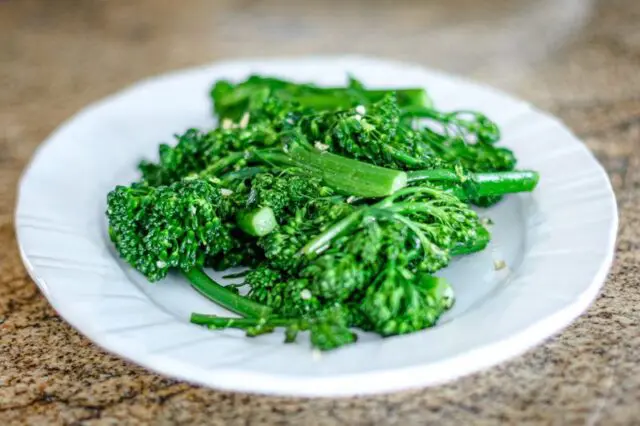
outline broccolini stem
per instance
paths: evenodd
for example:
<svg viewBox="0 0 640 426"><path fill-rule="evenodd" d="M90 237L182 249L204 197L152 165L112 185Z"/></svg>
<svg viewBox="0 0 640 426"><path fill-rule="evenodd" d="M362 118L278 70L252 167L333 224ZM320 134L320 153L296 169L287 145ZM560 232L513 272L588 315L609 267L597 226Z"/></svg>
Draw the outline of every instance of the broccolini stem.
<svg viewBox="0 0 640 426"><path fill-rule="evenodd" d="M368 99L372 102L376 102L381 100L390 93L395 92L398 104L401 107L413 107L411 106L426 108L430 108L432 105L432 101L425 89L419 88L408 88L406 89L378 89L380 90L371 89L367 90Z"/></svg>
<svg viewBox="0 0 640 426"><path fill-rule="evenodd" d="M420 118L428 118L439 119L446 118L449 114L443 113L439 111L428 106L427 107L419 105L405 105L407 106L402 106L401 115L405 117Z"/></svg>
<svg viewBox="0 0 640 426"><path fill-rule="evenodd" d="M390 154L392 158L393 158L397 161L410 167L417 168L421 166L425 162L419 158L416 158L388 144L383 144L385 151Z"/></svg>
<svg viewBox="0 0 640 426"><path fill-rule="evenodd" d="M450 249L450 254L453 256L464 255L474 253L483 250L487 246L490 241L490 232L483 227L479 227L478 232L477 238L471 243L466 245L456 245Z"/></svg>
<svg viewBox="0 0 640 426"><path fill-rule="evenodd" d="M182 272L196 290L217 304L236 313L246 317L263 317L267 315L271 312L271 308L252 301L227 289L213 280L200 268L193 268L189 271L183 270Z"/></svg>
<svg viewBox="0 0 640 426"><path fill-rule="evenodd" d="M408 187L400 190L396 192L375 204L373 207L385 208L393 204L395 200L402 197L411 195L424 194L428 194L434 197L442 196L444 193L444 196L449 196L453 195L441 190L428 187Z"/></svg>
<svg viewBox="0 0 640 426"><path fill-rule="evenodd" d="M235 328L245 330L248 336L252 337L271 332L277 327L285 327L285 343L291 343L295 341L298 332L309 330L312 345L320 350L330 350L357 341L357 336L345 324L332 322L331 318L306 318L302 317L296 318L267 317L255 318L228 318L196 313L191 313L191 323L208 326L213 329Z"/></svg>
<svg viewBox="0 0 640 426"><path fill-rule="evenodd" d="M503 194L521 192L530 192L534 190L538 184L539 178L538 172L532 171L511 171L507 172L483 173L472 174L472 178L479 196L499 195Z"/></svg>
<svg viewBox="0 0 640 426"><path fill-rule="evenodd" d="M342 219L314 238L301 249L299 253L302 255L306 255L317 254L326 248L333 239L334 239L350 228L361 216L363 209L357 209Z"/></svg>
<svg viewBox="0 0 640 426"><path fill-rule="evenodd" d="M344 88L313 88L313 94L309 94L294 96L295 100L303 106L318 110L337 109L344 109L353 107L353 96L349 93L352 89ZM410 88L406 89L389 89L367 90L362 91L361 93L368 103L374 103L379 101L391 93L396 93L398 105L402 107L419 107L423 108L431 106L431 101L424 89L420 88Z"/></svg>
<svg viewBox="0 0 640 426"><path fill-rule="evenodd" d="M366 103L374 103L379 101L389 94L395 92L400 106L424 107L430 107L432 103L425 90L421 88L391 88L373 89L346 87L322 87L306 84L300 84L275 78L251 77L243 84L237 86L225 81L217 81L211 92L217 112L225 116L235 107L246 108L246 104L250 103L250 99L267 98L271 92L285 99L294 101L305 107L316 109L332 109L351 108L360 99Z"/></svg>
<svg viewBox="0 0 640 426"><path fill-rule="evenodd" d="M354 106L353 103L353 98L346 93L343 88L341 92L336 91L334 94L312 94L296 96L295 99L300 105L317 110L346 109Z"/></svg>
<svg viewBox="0 0 640 426"><path fill-rule="evenodd" d="M292 143L288 150L289 155L304 167L313 169L322 176L323 180L329 185L342 192L361 197L385 197L406 186L407 182L407 174L402 171L384 168L316 149L312 147L305 146L301 143Z"/></svg>
<svg viewBox="0 0 640 426"><path fill-rule="evenodd" d="M200 177L205 177L214 176L221 171L241 160L242 160L245 154L242 152L234 152L219 160L209 165L209 166L197 175Z"/></svg>
<svg viewBox="0 0 640 426"><path fill-rule="evenodd" d="M233 279L242 278L246 276L250 271L250 269L246 269L244 270L239 272L233 273L228 274L223 276L223 279Z"/></svg>
<svg viewBox="0 0 640 426"><path fill-rule="evenodd" d="M271 166L283 166L301 167L303 166L291 158L283 152L279 151L267 150L262 151L256 151L251 154L251 159Z"/></svg>
<svg viewBox="0 0 640 426"><path fill-rule="evenodd" d="M276 228L278 224L273 211L270 207L263 207L252 210L240 212L237 216L237 225L246 233L256 237L260 237L268 234Z"/></svg>
<svg viewBox="0 0 640 426"><path fill-rule="evenodd" d="M430 169L428 170L424 170L408 171L408 182L413 182L426 180L433 181L441 181L454 182L459 183L464 178L454 170L446 169Z"/></svg>
<svg viewBox="0 0 640 426"><path fill-rule="evenodd" d="M537 185L539 178L539 174L534 171L512 171L506 172L474 173L464 176L452 170L442 169L435 170L426 170L412 171L407 173L409 182L417 182L424 181L439 182L462 183L469 182L473 183L474 195L479 196L491 196L522 192L530 192L534 190Z"/></svg>
<svg viewBox="0 0 640 426"><path fill-rule="evenodd" d="M246 167L239 170L230 172L222 176L220 180L227 182L235 180L249 179L261 173L269 171L269 169L262 167Z"/></svg>
<svg viewBox="0 0 640 426"><path fill-rule="evenodd" d="M381 167L333 154L325 151L321 151L306 143L295 141L285 147L285 151L264 150L251 153L251 160L278 167L282 165L296 167L306 171L313 176L323 179L325 183L340 192L360 197L374 198L387 196L407 185L407 176L406 172Z"/></svg>
<svg viewBox="0 0 640 426"><path fill-rule="evenodd" d="M198 313L192 313L190 321L192 323L200 325L206 325L212 328L220 329L225 328L234 328L245 329L260 326L284 327L289 325L298 320L292 319L267 317L239 318L222 317L218 316Z"/></svg>

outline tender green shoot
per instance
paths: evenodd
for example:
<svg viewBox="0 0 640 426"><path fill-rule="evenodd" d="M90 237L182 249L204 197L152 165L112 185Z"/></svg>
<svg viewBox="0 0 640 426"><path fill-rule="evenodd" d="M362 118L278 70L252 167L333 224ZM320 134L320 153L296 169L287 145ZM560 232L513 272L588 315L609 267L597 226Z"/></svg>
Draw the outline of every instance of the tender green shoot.
<svg viewBox="0 0 640 426"><path fill-rule="evenodd" d="M254 302L249 299L245 298L217 283L199 268L194 268L187 271L183 271L184 276L188 279L193 287L206 297L223 307L231 311L247 317L256 317L260 318L269 315L273 309L268 307Z"/></svg>
<svg viewBox="0 0 640 426"><path fill-rule="evenodd" d="M293 343L300 332L309 331L312 345L317 348L324 351L335 349L357 341L357 336L349 327L344 313L337 309L331 309L313 318L285 318L273 317L251 318L232 318L194 313L190 316L193 324L204 325L212 329L219 329L234 328L245 330L248 336L252 337L271 332L276 328L285 328L285 343Z"/></svg>

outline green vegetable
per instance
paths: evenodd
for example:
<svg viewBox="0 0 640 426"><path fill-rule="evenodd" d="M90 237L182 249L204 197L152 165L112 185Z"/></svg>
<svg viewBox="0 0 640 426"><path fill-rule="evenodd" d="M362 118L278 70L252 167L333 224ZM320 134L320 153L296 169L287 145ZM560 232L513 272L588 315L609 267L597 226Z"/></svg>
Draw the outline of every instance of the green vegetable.
<svg viewBox="0 0 640 426"><path fill-rule="evenodd" d="M203 169L197 176L215 176L230 166L238 168L249 163L259 163L261 167L245 167L222 176L232 180L242 177L249 178L271 170L296 168L309 176L321 179L329 186L339 192L361 197L374 198L388 195L412 182L428 181L433 182L462 183L466 180L474 183L475 197L498 196L515 192L531 191L536 186L538 178L536 173L527 171L478 173L465 175L454 168L435 168L405 172L348 158L315 148L306 142L305 136L297 131L281 135L283 145L279 148L272 148L265 150L248 151L244 153L236 152L227 153L227 157L215 160L210 166ZM184 174L188 177L194 173L190 171ZM177 173L173 179L179 179ZM156 171L162 168L158 165Z"/></svg>
<svg viewBox="0 0 640 426"><path fill-rule="evenodd" d="M298 258L289 251L280 256L268 255L266 264L248 274L246 281L251 287L249 298L272 307L276 315L288 317L306 317L315 312L337 305L352 306L357 321L350 324L386 335L401 334L432 326L452 302L453 293L448 284L430 277L430 273L446 266L454 250L470 252L485 246L488 241L488 233L472 210L455 197L437 189L421 187L403 189L375 204L358 207L312 239L279 240L285 248L297 248ZM282 264L292 258L298 262L288 266ZM301 271L293 276L288 271L292 267Z"/></svg>
<svg viewBox="0 0 640 426"><path fill-rule="evenodd" d="M407 176L405 172L380 167L326 152L320 151L297 141L290 144L287 148L289 154L292 159L307 168L313 173L317 173L329 185L345 193L357 196L374 198L389 195L397 190L405 187L407 183Z"/></svg>
<svg viewBox="0 0 640 426"><path fill-rule="evenodd" d="M308 139L318 141L331 152L384 167L399 169L416 169L437 167L443 165L431 148L422 142L417 132L401 121L401 111L395 94L390 93L378 102L368 106L361 105L343 110L326 112L302 117L299 125Z"/></svg>
<svg viewBox="0 0 640 426"><path fill-rule="evenodd" d="M461 184L468 198L501 195L512 193L533 191L537 185L539 178L538 172L532 171L524 171L481 173L470 173L464 174L445 169L413 171L407 173L409 183L415 184L421 182L437 183L454 185Z"/></svg>
<svg viewBox="0 0 640 426"><path fill-rule="evenodd" d="M190 129L177 137L175 146L160 144L158 163L140 162L141 180L128 186L117 186L106 196L110 238L123 259L153 282L161 280L172 270L179 271L201 295L242 317L232 318L193 313L191 322L214 329L239 328L252 337L283 327L286 342L293 342L300 332L308 332L312 345L321 350L331 350L357 341L353 328L374 332L384 337L415 332L433 326L454 303L453 285L433 275L450 263L452 257L479 252L488 246L492 236L469 204L491 206L506 194L534 191L539 179L538 172L515 170L516 159L511 151L497 145L501 134L496 124L480 113L463 111L441 112L434 107L423 89L368 89L352 77L346 87L325 88L255 75L240 83L217 82L211 92L219 126L209 131ZM242 265L248 270L231 276L243 282L223 287L204 272L205 266L219 270ZM240 287L246 287L246 295L240 295Z"/></svg>
<svg viewBox="0 0 640 426"><path fill-rule="evenodd" d="M515 166L515 158L509 150L494 146L500 135L496 125L482 114L465 112L443 113L425 105L409 105L402 108L395 92L387 91L367 106L361 104L350 108L317 112L309 109L302 109L291 102L298 92L312 90L306 85L297 85L275 80L254 77L220 98L244 98L241 93L254 93L251 88L275 85L278 97L269 92L260 103L253 103L243 110L243 116L250 117L242 127L220 128L206 134L192 129L179 138L179 143L173 149L163 144L160 150L160 163L156 166L144 161L140 166L146 181L151 185L166 184L204 169L209 176L233 176L239 173L255 173L255 165L244 171L248 163L258 164L259 169L297 167L325 180L340 191L364 197L386 196L405 185L405 170L428 172L434 169L456 171L459 166L467 173L512 171ZM476 204L487 206L499 201L501 195L510 191L494 191L468 198ZM435 121L438 128L423 126L416 130L411 121L407 122L405 118L417 116ZM389 169L401 169L395 172L374 168L365 164L349 162L344 156ZM215 86L226 87L227 83L220 82ZM322 91L331 91L336 89L316 89ZM473 142L465 141L468 136Z"/></svg>
<svg viewBox="0 0 640 426"><path fill-rule="evenodd" d="M184 276L189 280L194 288L208 298L221 306L241 315L249 317L263 317L271 313L271 309L263 305L258 304L227 289L214 281L199 268L192 268L191 270L183 271Z"/></svg>
<svg viewBox="0 0 640 426"><path fill-rule="evenodd" d="M460 242L453 245L450 249L450 256L456 256L470 254L480 251L486 248L490 241L491 237L489 231L484 227L477 227L477 234L476 238L470 241L464 242Z"/></svg>
<svg viewBox="0 0 640 426"><path fill-rule="evenodd" d="M289 318L268 317L258 318L228 318L196 313L191 314L191 322L195 324L204 325L212 329L238 328L246 331L249 337L271 332L278 327L285 327L285 343L293 343L300 331L309 331L312 345L321 350L331 350L357 341L357 335L349 328L345 315L338 309L332 309L312 319L300 318L295 319Z"/></svg>
<svg viewBox="0 0 640 426"><path fill-rule="evenodd" d="M119 253L129 264L142 273L151 281L157 281L165 277L171 267L188 271L204 265L207 257L223 254L231 249L233 245L230 225L226 220L231 213L231 205L223 195L219 187L202 180L187 180L175 183L169 186L155 188L139 186L126 187L118 186L107 197L107 210L110 237Z"/></svg>
<svg viewBox="0 0 640 426"><path fill-rule="evenodd" d="M224 80L216 82L211 91L212 98L216 114L221 119L240 120L243 114L263 107L264 103L271 97L317 111L349 108L360 104L368 105L379 101L391 93L396 93L401 106L428 106L431 102L423 88L394 89L367 89L358 81L352 77L349 82L349 86L328 88L320 87L310 84L299 84L275 78L263 77L255 75L250 77L245 81L236 85Z"/></svg>
<svg viewBox="0 0 640 426"><path fill-rule="evenodd" d="M476 142L483 144L492 144L496 142L500 139L500 132L498 126L483 114L472 111L458 111L446 113L441 112L429 107L415 105L411 105L402 109L402 118L408 117L434 120L443 124L445 133L451 136L453 132L459 136L472 135L476 138Z"/></svg>

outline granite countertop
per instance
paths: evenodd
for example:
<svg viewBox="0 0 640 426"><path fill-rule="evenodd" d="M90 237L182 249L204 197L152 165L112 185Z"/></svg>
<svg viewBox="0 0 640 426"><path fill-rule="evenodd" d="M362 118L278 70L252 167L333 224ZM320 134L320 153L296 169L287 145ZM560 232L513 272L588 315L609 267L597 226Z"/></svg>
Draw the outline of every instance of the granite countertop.
<svg viewBox="0 0 640 426"><path fill-rule="evenodd" d="M640 100L640 3L636 0L542 0L525 2L457 0L448 2L347 0L342 2L166 0L0 0L0 424L292 424L296 425L441 424L638 424L640 417L640 259ZM558 336L508 363L440 387L368 398L305 400L234 394L195 387L157 375L101 351L62 321L29 279L19 257L14 232L13 216L18 178L38 144L64 120L88 103L149 75L232 57L343 53L351 52L411 61L465 75L509 91L560 117L587 143L610 174L618 199L621 221L616 259L603 291L588 312Z"/></svg>

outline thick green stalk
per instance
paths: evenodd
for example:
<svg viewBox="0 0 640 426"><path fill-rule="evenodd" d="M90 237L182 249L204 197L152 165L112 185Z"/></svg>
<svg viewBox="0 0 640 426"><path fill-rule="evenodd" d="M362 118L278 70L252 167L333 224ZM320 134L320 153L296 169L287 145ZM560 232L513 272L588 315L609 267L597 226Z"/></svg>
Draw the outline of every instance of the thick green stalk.
<svg viewBox="0 0 640 426"><path fill-rule="evenodd" d="M476 186L476 190L479 196L487 196L498 195L521 192L530 192L534 190L538 184L539 178L538 172L532 171L511 171L507 172L483 173L474 173L471 177Z"/></svg>
<svg viewBox="0 0 640 426"><path fill-rule="evenodd" d="M328 185L348 194L363 197L383 197L391 194L407 185L407 174L403 171L388 169L312 148L295 142L289 148L288 153L292 158L305 167L315 169L316 172L321 173L323 179Z"/></svg>
<svg viewBox="0 0 640 426"><path fill-rule="evenodd" d="M474 173L465 175L461 175L455 171L446 169L438 169L434 170L423 170L407 172L409 183L422 181L437 182L447 182L459 184L472 183L475 196L493 196L521 192L530 192L534 190L539 180L539 174L534 171L512 171L506 172Z"/></svg>
<svg viewBox="0 0 640 426"><path fill-rule="evenodd" d="M246 317L263 317L267 315L271 312L271 308L257 303L227 289L213 280L200 268L193 268L189 271L183 270L182 272L196 290L217 304L236 313Z"/></svg>
<svg viewBox="0 0 640 426"><path fill-rule="evenodd" d="M407 185L407 174L402 171L384 168L316 149L310 146L306 146L301 143L292 143L286 152L260 151L253 153L252 160L273 166L288 166L300 168L313 176L323 179L326 184L343 193L359 197L374 198L387 196Z"/></svg>
<svg viewBox="0 0 640 426"><path fill-rule="evenodd" d="M278 224L273 211L270 207L263 207L252 210L240 212L237 216L237 225L246 233L256 237L260 237L268 234L276 228Z"/></svg>

